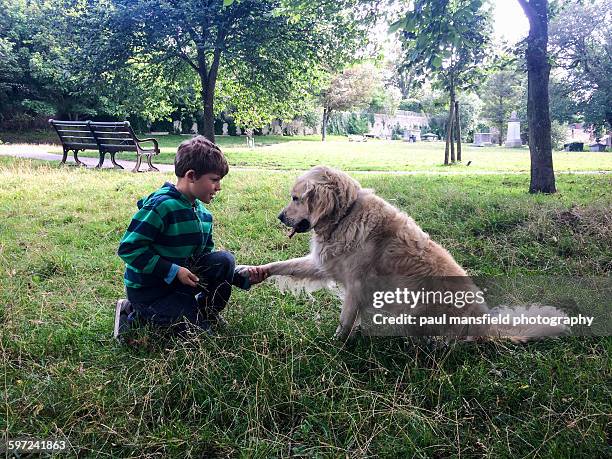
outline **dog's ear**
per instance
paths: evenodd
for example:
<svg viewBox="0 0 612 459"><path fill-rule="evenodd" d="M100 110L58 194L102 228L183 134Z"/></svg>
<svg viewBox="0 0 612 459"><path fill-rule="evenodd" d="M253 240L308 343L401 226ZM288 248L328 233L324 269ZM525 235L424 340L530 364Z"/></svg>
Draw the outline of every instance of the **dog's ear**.
<svg viewBox="0 0 612 459"><path fill-rule="evenodd" d="M333 188L326 184L315 182L308 185L305 196L308 207L311 227L315 227L323 218L330 217L337 211L338 205L338 195Z"/></svg>
<svg viewBox="0 0 612 459"><path fill-rule="evenodd" d="M315 226L323 219L333 222L343 216L350 205L356 200L360 187L358 183L347 175L337 173L334 171L325 171L320 180L307 183L305 195L308 204L311 226Z"/></svg>

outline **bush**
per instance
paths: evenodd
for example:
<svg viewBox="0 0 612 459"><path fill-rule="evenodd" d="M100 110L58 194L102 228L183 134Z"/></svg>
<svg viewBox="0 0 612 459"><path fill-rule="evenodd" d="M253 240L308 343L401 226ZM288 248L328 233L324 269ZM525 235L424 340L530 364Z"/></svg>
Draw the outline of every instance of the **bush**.
<svg viewBox="0 0 612 459"><path fill-rule="evenodd" d="M367 133L369 130L369 119L366 114L358 115L354 113L351 113L347 125L347 134L352 134L359 135Z"/></svg>
<svg viewBox="0 0 612 459"><path fill-rule="evenodd" d="M320 126L322 121L322 114L320 110L316 109L308 109L303 113L302 117L304 126L317 130Z"/></svg>
<svg viewBox="0 0 612 459"><path fill-rule="evenodd" d="M400 101L398 108L400 110L407 111L420 112L422 111L422 107L420 101L416 99L404 99Z"/></svg>
<svg viewBox="0 0 612 459"><path fill-rule="evenodd" d="M562 150L565 143L567 139L567 129L565 125L554 119L551 123L551 140L552 146L554 150Z"/></svg>
<svg viewBox="0 0 612 459"><path fill-rule="evenodd" d="M3 130L12 131L22 132L32 128L34 121L34 117L26 113L15 113L13 116L8 118L3 121L2 126Z"/></svg>

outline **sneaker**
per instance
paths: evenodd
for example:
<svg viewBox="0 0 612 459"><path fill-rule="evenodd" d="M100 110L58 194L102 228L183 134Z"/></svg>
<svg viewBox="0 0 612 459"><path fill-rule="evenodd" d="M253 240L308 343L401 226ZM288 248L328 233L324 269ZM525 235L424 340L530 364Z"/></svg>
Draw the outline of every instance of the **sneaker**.
<svg viewBox="0 0 612 459"><path fill-rule="evenodd" d="M219 313L215 313L210 316L208 320L213 328L216 329L223 329L228 327L229 325L228 321Z"/></svg>
<svg viewBox="0 0 612 459"><path fill-rule="evenodd" d="M130 325L128 320L128 316L132 311L131 303L126 299L118 299L115 310L115 316L113 337L117 340L119 340L121 335L125 333L130 329Z"/></svg>
<svg viewBox="0 0 612 459"><path fill-rule="evenodd" d="M211 327L217 329L226 328L229 324L227 321L219 312L206 308L206 297L204 293L198 293L195 297L197 301L205 315L205 320L209 323Z"/></svg>

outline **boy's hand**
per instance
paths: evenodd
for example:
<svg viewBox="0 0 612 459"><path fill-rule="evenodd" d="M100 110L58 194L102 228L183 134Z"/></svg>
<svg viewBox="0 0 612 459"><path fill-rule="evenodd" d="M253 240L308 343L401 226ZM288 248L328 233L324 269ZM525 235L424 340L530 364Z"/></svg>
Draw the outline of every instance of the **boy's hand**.
<svg viewBox="0 0 612 459"><path fill-rule="evenodd" d="M250 279L251 284L256 284L261 282L265 280L270 274L268 268L264 265L262 266L253 266L249 267L248 271Z"/></svg>
<svg viewBox="0 0 612 459"><path fill-rule="evenodd" d="M185 285L192 287L196 287L199 278L188 269L183 267L180 267L177 273L177 277L180 282Z"/></svg>
<svg viewBox="0 0 612 459"><path fill-rule="evenodd" d="M261 282L267 278L270 274L268 268L264 265L259 266L244 266L241 270L240 268L240 273L245 276L248 275L250 284L253 285Z"/></svg>

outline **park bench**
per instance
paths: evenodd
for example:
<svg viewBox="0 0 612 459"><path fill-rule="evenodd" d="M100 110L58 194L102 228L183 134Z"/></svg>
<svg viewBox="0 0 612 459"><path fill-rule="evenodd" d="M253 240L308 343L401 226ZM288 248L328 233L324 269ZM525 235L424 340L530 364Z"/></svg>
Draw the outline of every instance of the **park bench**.
<svg viewBox="0 0 612 459"><path fill-rule="evenodd" d="M124 168L115 162L115 153L123 151L136 151L136 163L131 172L139 172L143 156L145 157L150 171L159 171L152 164L152 156L160 153L157 140L152 138L144 139L138 139L133 131L129 122L61 121L50 119L49 123L54 127L62 143L63 151L63 157L61 163L65 164L69 150L73 152L74 160L78 165L85 166L78 158L78 152L86 150L98 150L100 158L96 168L102 168L106 153L110 153L111 161L115 168ZM144 148L140 145L144 142L153 142L152 148Z"/></svg>

